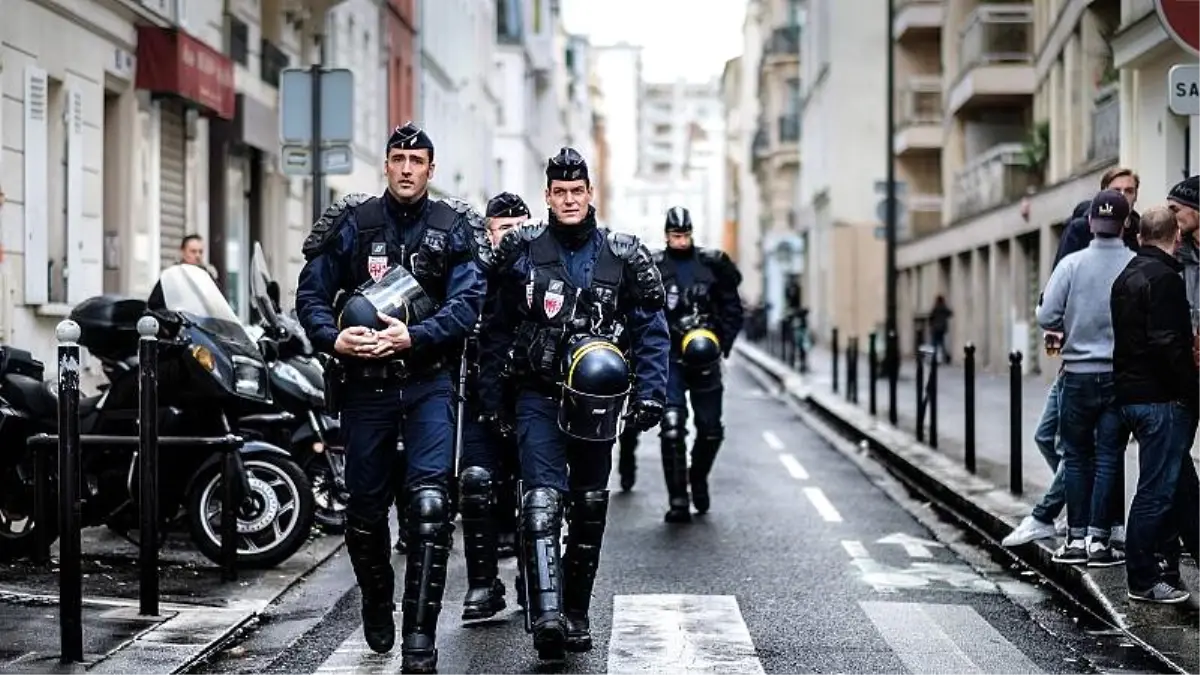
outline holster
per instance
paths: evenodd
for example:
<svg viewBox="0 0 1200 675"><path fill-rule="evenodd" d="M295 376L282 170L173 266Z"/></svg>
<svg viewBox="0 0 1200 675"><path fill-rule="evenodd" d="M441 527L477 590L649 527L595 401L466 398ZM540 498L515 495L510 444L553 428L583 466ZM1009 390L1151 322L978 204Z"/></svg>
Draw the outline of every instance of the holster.
<svg viewBox="0 0 1200 675"><path fill-rule="evenodd" d="M333 416L337 416L340 412L344 402L345 382L345 367L338 359L330 359L323 370L324 384L325 404L328 413Z"/></svg>

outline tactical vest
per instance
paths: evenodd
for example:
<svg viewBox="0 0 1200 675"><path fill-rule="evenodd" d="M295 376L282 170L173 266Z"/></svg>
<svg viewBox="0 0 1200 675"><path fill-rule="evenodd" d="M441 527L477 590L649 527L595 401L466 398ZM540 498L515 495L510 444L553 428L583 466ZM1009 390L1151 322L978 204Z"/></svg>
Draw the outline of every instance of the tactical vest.
<svg viewBox="0 0 1200 675"><path fill-rule="evenodd" d="M557 385L562 381L562 356L572 338L592 336L610 340L624 351L627 347L624 318L618 315L618 300L624 273L624 263L604 241L600 244L589 287L581 288L573 284L562 261L560 245L548 229L529 243L528 255L532 264L526 280L522 321L517 332L510 363L516 377L538 379L544 384Z"/></svg>
<svg viewBox="0 0 1200 675"><path fill-rule="evenodd" d="M458 214L451 206L429 198L418 223L417 244L410 247L398 227L390 227L391 221L383 198L376 198L362 204L356 209L357 239L350 270L352 287L358 288L375 282L386 270L395 265L401 265L413 275L424 290L439 306L444 301L449 272L450 246L450 235Z"/></svg>
<svg viewBox="0 0 1200 675"><path fill-rule="evenodd" d="M681 287L679 283L676 262L664 252L658 264L661 273L666 296L664 312L672 337L673 343L677 345L682 336L689 331L698 328L714 329L715 321L712 294L716 288L717 278L710 266L704 263L697 250L692 262L693 277L691 285L686 288Z"/></svg>

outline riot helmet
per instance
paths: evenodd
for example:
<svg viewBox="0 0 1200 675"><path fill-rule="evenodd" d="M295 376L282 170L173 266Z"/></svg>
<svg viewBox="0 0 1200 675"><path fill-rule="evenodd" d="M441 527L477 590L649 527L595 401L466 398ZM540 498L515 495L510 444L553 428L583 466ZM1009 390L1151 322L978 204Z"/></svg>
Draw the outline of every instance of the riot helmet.
<svg viewBox="0 0 1200 675"><path fill-rule="evenodd" d="M722 355L719 341L715 333L705 328L698 328L688 331L683 337L681 343L681 353L684 364L690 368L704 368L719 362Z"/></svg>
<svg viewBox="0 0 1200 675"><path fill-rule="evenodd" d="M437 304L426 293L412 274L401 265L395 265L377 281L359 288L347 298L339 315L338 324L339 330L354 327L364 327L374 330L386 329L386 325L378 316L379 312L397 319L407 325L416 324L433 315L437 309Z"/></svg>
<svg viewBox="0 0 1200 675"><path fill-rule="evenodd" d="M613 441L621 434L624 406L631 388L630 369L622 353L612 342L597 337L586 337L576 341L566 350L562 391L558 420L560 430L572 437L589 441Z"/></svg>
<svg viewBox="0 0 1200 675"><path fill-rule="evenodd" d="M670 233L691 233L693 230L693 225L689 210L686 207L676 206L668 209L665 220L665 232Z"/></svg>

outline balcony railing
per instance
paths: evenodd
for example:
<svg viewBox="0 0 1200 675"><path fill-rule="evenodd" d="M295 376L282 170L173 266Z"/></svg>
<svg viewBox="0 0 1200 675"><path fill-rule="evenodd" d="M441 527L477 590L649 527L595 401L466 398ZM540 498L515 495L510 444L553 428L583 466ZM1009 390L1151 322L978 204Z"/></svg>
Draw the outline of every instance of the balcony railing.
<svg viewBox="0 0 1200 675"><path fill-rule="evenodd" d="M289 58L286 53L267 39L262 39L261 44L261 58L260 77L264 83L279 88L281 71L289 66Z"/></svg>
<svg viewBox="0 0 1200 675"><path fill-rule="evenodd" d="M1033 59L1033 7L1027 4L984 4L975 9L963 25L960 34L958 70L959 74L977 66L1000 63L1031 63Z"/></svg>
<svg viewBox="0 0 1200 675"><path fill-rule="evenodd" d="M770 149L770 144L768 131L761 123L753 138L751 151L754 160L758 161L766 157Z"/></svg>
<svg viewBox="0 0 1200 675"><path fill-rule="evenodd" d="M764 55L790 55L798 58L800 45L800 25L788 25L774 29L764 44Z"/></svg>
<svg viewBox="0 0 1200 675"><path fill-rule="evenodd" d="M914 212L941 212L943 203L943 196L939 194L925 193L918 193L907 196L906 205L908 210Z"/></svg>
<svg viewBox="0 0 1200 675"><path fill-rule="evenodd" d="M900 94L900 107L897 123L900 128L920 124L941 124L943 117L942 80L940 75L936 76L914 76L909 79Z"/></svg>
<svg viewBox="0 0 1200 675"><path fill-rule="evenodd" d="M801 128L799 115L796 114L780 115L778 121L778 138L780 143L796 143L799 141Z"/></svg>
<svg viewBox="0 0 1200 675"><path fill-rule="evenodd" d="M1002 143L969 160L954 177L953 214L955 220L974 215L995 207L1009 203L1021 197L1032 184L1032 179L1024 164L1022 143Z"/></svg>
<svg viewBox="0 0 1200 675"><path fill-rule="evenodd" d="M1096 95L1091 113L1091 135L1088 156L1089 161L1108 160L1116 160L1119 155L1120 127L1120 108L1117 87L1115 83L1100 90Z"/></svg>

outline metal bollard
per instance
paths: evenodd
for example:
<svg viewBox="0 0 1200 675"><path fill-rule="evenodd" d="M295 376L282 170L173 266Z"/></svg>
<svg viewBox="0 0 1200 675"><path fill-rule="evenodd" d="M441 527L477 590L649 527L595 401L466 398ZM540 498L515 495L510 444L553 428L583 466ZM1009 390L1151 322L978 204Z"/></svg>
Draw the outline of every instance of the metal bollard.
<svg viewBox="0 0 1200 675"><path fill-rule="evenodd" d="M859 403L859 338L853 335L850 339L850 344L848 354L848 390L851 395L851 402L856 404Z"/></svg>
<svg viewBox="0 0 1200 675"><path fill-rule="evenodd" d="M240 502L238 495L239 491L237 483L239 452L237 445L231 444L224 451L222 478L221 546L220 552L222 581L236 581L238 576L237 571L237 529L238 519L237 515Z"/></svg>
<svg viewBox="0 0 1200 675"><path fill-rule="evenodd" d="M869 413L874 417L877 413L877 392L876 381L878 373L877 334L871 331L868 338L868 368L869 390Z"/></svg>
<svg viewBox="0 0 1200 675"><path fill-rule="evenodd" d="M975 346L971 343L967 343L964 348L964 423L965 445L964 452L965 468L974 475L976 471L976 450L975 365Z"/></svg>
<svg viewBox="0 0 1200 675"><path fill-rule="evenodd" d="M1010 364L1010 491L1015 495L1023 494L1022 437L1022 397L1021 366L1024 355L1018 350L1010 353L1009 358Z"/></svg>
<svg viewBox="0 0 1200 675"><path fill-rule="evenodd" d="M935 347L929 354L930 365L926 389L927 403L929 418L929 446L935 449L938 447L938 351Z"/></svg>
<svg viewBox="0 0 1200 675"><path fill-rule="evenodd" d="M153 317L145 316L137 322L139 336L139 445L138 449L139 467L139 595L140 615L158 616L159 607L158 458L158 339L159 323Z"/></svg>
<svg viewBox="0 0 1200 675"><path fill-rule="evenodd" d="M831 345L832 371L832 389L833 393L838 393L839 389L839 338L839 330L835 326L832 330Z"/></svg>
<svg viewBox="0 0 1200 675"><path fill-rule="evenodd" d="M898 422L898 413L897 392L899 373L899 346L895 330L889 330L886 336L885 357L888 374L889 421L894 427Z"/></svg>
<svg viewBox="0 0 1200 675"><path fill-rule="evenodd" d="M82 602L80 474L79 470L80 454L79 399L80 348L77 343L82 329L74 322L66 319L55 328L58 342L58 458L60 555L59 586L60 659L62 663L83 662Z"/></svg>
<svg viewBox="0 0 1200 675"><path fill-rule="evenodd" d="M916 405L915 413L916 423L916 437L918 442L924 443L925 439L924 427L925 417L924 381L925 377L924 360L923 348L918 347L916 354L916 377L915 381L916 395L915 401Z"/></svg>

